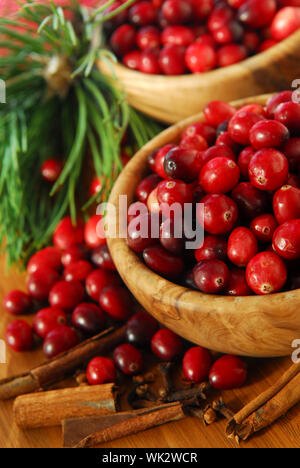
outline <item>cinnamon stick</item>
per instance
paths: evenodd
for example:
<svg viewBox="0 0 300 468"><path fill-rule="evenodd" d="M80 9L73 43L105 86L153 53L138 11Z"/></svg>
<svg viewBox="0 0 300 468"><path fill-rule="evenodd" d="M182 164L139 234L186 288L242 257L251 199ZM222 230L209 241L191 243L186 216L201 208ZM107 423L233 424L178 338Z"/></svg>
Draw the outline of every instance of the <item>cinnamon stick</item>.
<svg viewBox="0 0 300 468"><path fill-rule="evenodd" d="M0 381L0 400L6 400L24 394L33 392L41 388L45 388L50 385L64 378L71 372L85 363L98 354L102 354L108 352L122 342L125 338L125 326L118 329L112 327L93 337L84 341L77 346L66 352L46 362L24 374L14 376Z"/></svg>
<svg viewBox="0 0 300 468"><path fill-rule="evenodd" d="M75 417L93 417L115 412L117 408L117 397L114 384L104 384L95 386L84 386L62 389L19 396L14 403L13 409L15 421L20 428L24 429L42 427L46 427L60 425L63 420Z"/></svg>
<svg viewBox="0 0 300 468"><path fill-rule="evenodd" d="M291 366L274 385L260 395L248 404L229 421L226 430L227 437L234 437L238 442L239 439L246 440L254 433L259 431L270 425L283 415L300 401L300 363Z"/></svg>
<svg viewBox="0 0 300 468"><path fill-rule="evenodd" d="M185 415L182 403L172 403L145 410L144 414L138 415L128 420L126 420L115 425L89 435L76 444L73 448L86 448L91 447L115 440L122 437L131 435L169 422L184 419Z"/></svg>
<svg viewBox="0 0 300 468"><path fill-rule="evenodd" d="M72 447L77 444L83 439L92 433L99 432L127 420L132 419L139 415L147 413L149 409L138 409L140 410L119 412L95 418L85 418L67 419L62 422L63 442L63 447Z"/></svg>

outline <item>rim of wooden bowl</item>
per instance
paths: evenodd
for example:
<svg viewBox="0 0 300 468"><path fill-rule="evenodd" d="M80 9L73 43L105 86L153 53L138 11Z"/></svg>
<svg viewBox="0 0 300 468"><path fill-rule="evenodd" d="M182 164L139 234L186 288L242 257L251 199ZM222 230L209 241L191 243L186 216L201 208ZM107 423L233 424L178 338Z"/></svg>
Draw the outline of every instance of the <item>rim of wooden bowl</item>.
<svg viewBox="0 0 300 468"><path fill-rule="evenodd" d="M261 357L271 357L288 355L293 352L292 341L300 338L300 289L266 296L233 297L209 295L180 286L163 278L148 268L128 246L125 239L107 237L107 242L117 268L123 280L136 298L146 310L163 324L190 341L213 350L225 353ZM136 187L140 181L148 172L147 157L150 152L170 142L176 141L186 126L203 119L203 112L170 127L145 145L129 162L114 185L109 201L115 206L117 218L117 229L119 228L118 217L127 217L127 212L119 213L118 199L120 195L128 195L128 206L134 200ZM249 103L265 104L270 94L238 100L232 103L238 108ZM111 223L115 220L108 215L107 223Z"/></svg>

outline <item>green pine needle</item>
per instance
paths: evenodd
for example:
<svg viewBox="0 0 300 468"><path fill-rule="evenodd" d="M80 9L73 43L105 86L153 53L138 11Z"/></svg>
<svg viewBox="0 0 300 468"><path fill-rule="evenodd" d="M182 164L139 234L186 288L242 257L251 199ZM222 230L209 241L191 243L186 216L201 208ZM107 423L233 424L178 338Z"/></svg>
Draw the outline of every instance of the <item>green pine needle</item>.
<svg viewBox="0 0 300 468"><path fill-rule="evenodd" d="M121 142L126 131L131 135L133 147L141 147L162 129L160 125L130 107L116 79L102 75L95 66L95 61L100 58L109 62L116 59L105 46L105 38L99 24L111 18L111 13L106 14L106 8L112 4L112 0L108 0L106 4L93 13L73 2L71 7L58 7L51 3L47 5L31 2L20 1L21 11L13 18L0 18L0 49L5 48L9 51L0 58L0 78L6 82L6 104L0 104L0 244L7 254L8 263L24 263L33 252L49 243L55 227L62 217L69 213L75 223L81 205L81 214L95 202L106 200L114 180L122 169L121 157ZM86 155L91 158L96 176L106 181L101 192L88 200L82 189L87 163ZM41 178L40 169L45 159L62 158L64 166L59 178L52 187ZM59 82L49 79L49 63L58 65ZM134 0L127 0L121 8L131 5Z"/></svg>

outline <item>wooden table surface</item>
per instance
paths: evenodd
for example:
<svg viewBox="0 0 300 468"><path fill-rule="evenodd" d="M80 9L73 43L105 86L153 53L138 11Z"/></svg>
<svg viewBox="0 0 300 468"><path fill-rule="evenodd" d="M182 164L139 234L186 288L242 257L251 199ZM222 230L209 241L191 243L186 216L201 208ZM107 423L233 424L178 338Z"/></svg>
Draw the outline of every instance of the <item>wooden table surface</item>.
<svg viewBox="0 0 300 468"><path fill-rule="evenodd" d="M182 421L172 423L131 436L102 446L108 448L133 448L137 447L146 448L231 448L238 447L234 441L225 438L224 433L226 423L223 419L209 427L205 427L201 421L194 418L188 418ZM60 427L22 431L18 429L14 423L12 413L12 401L0 402L0 448L54 448L62 446L62 436ZM224 398L227 403L237 410L264 390L273 383L292 362L288 357L279 359L259 360L251 361L249 376L247 385L240 389L223 393ZM241 443L240 448L293 448L300 447L300 404L289 412L284 418L249 441ZM8 377L13 374L23 372L45 360L42 353L37 351L21 354L13 352L7 349L7 364L0 364L0 378ZM25 276L12 269L5 275L4 260L0 257L0 270L1 274L0 293L1 314L0 319L0 339L4 338L5 328L11 318L7 315L2 306L3 297L9 290L19 288L25 290ZM25 317L29 322L32 317Z"/></svg>

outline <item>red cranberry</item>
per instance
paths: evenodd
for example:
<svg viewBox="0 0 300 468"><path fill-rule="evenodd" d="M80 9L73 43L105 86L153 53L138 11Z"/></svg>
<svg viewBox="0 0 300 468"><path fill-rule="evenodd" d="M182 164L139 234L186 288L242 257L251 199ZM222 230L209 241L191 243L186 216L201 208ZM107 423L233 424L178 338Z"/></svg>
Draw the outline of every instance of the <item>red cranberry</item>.
<svg viewBox="0 0 300 468"><path fill-rule="evenodd" d="M147 200L150 194L156 187L161 180L161 178L156 174L151 174L140 182L136 190L136 196L138 200L145 203Z"/></svg>
<svg viewBox="0 0 300 468"><path fill-rule="evenodd" d="M143 252L143 258L146 264L149 268L153 270L160 275L164 276L171 279L174 278L178 278L182 273L184 269L184 264L183 259L179 257L172 254L161 246L158 245L146 248Z"/></svg>
<svg viewBox="0 0 300 468"><path fill-rule="evenodd" d="M139 70L140 68L140 64L142 55L141 51L137 50L133 50L124 55L123 59L122 60L124 64L125 65L130 69L135 70ZM96 180L95 184L95 188L91 186L91 191L93 191L92 195L99 192L100 191L102 187L102 182L98 183L99 179L94 179Z"/></svg>
<svg viewBox="0 0 300 468"><path fill-rule="evenodd" d="M167 178L167 175L165 174L164 167L164 160L167 154L171 149L175 147L175 145L173 144L168 144L163 147L159 150L155 156L155 160L154 171L162 178Z"/></svg>
<svg viewBox="0 0 300 468"><path fill-rule="evenodd" d="M291 169L297 171L300 167L300 138L292 138L284 145L283 152L288 160Z"/></svg>
<svg viewBox="0 0 300 468"><path fill-rule="evenodd" d="M187 380L195 383L199 383L207 380L212 362L212 358L211 354L207 349L200 347L193 347L188 350L185 354L183 360L183 364L182 366L184 375Z"/></svg>
<svg viewBox="0 0 300 468"><path fill-rule="evenodd" d="M210 145L214 143L216 136L216 131L214 127L206 124L202 122L197 122L193 124L192 124L187 127L186 128L182 134L182 140L188 137L192 137L198 135L204 138L207 142ZM211 115L214 111L215 110L211 109L211 113L208 109L207 112L211 117L213 119L213 115Z"/></svg>
<svg viewBox="0 0 300 468"><path fill-rule="evenodd" d="M249 286L256 294L261 295L269 294L277 292L281 290L285 284L287 279L287 270L285 265L281 258L273 252L268 251L266 252L262 252L256 255L248 264L246 271L246 278Z"/></svg>
<svg viewBox="0 0 300 468"><path fill-rule="evenodd" d="M137 313L130 318L126 325L126 334L128 342L136 346L143 346L150 342L158 327L158 323L152 316L145 312Z"/></svg>
<svg viewBox="0 0 300 468"><path fill-rule="evenodd" d="M67 321L67 317L64 311L57 307L51 307L42 309L35 315L33 323L33 327L36 334L42 338L45 338L52 330L56 328L60 325L66 325Z"/></svg>
<svg viewBox="0 0 300 468"><path fill-rule="evenodd" d="M170 178L183 180L185 182L190 182L194 181L197 177L200 171L202 165L202 161L199 153L197 150L180 148L181 147L175 147L168 152L164 160L164 168L165 172Z"/></svg>
<svg viewBox="0 0 300 468"><path fill-rule="evenodd" d="M277 5L276 0L265 0L262 2L259 0L247 0L240 8L238 11L238 17L239 21L240 21L248 26L255 28L261 28L270 24L275 14L277 9Z"/></svg>
<svg viewBox="0 0 300 468"><path fill-rule="evenodd" d="M184 74L186 70L185 59L185 48L181 46L175 45L165 45L162 49L159 55L159 65L163 73L167 75L180 75Z"/></svg>
<svg viewBox="0 0 300 468"><path fill-rule="evenodd" d="M186 1L182 0L166 0L162 6L162 13L164 17L169 23L174 24L179 24L184 23L190 20L193 12L191 4Z"/></svg>
<svg viewBox="0 0 300 468"><path fill-rule="evenodd" d="M103 245L95 248L92 252L91 256L91 260L95 266L96 265L99 268L103 268L103 269L112 271L116 271L116 269L115 265L108 248L106 244Z"/></svg>
<svg viewBox="0 0 300 468"><path fill-rule="evenodd" d="M232 193L232 197L238 206L239 210L244 217L248 219L252 219L259 215L264 213L267 209L268 205L268 198L266 193L253 187L251 183L247 182L242 183L238 184Z"/></svg>
<svg viewBox="0 0 300 468"><path fill-rule="evenodd" d="M277 228L274 234L273 239L273 249L282 257L287 260L295 260L300 258L300 219L297 219L288 221Z"/></svg>
<svg viewBox="0 0 300 468"><path fill-rule="evenodd" d="M198 37L197 37L195 42L199 44L209 45L211 47L215 49L217 46L216 42L210 34L203 34Z"/></svg>
<svg viewBox="0 0 300 468"><path fill-rule="evenodd" d="M193 10L193 12L197 20L201 20L205 18L212 12L214 5L214 0L192 0Z"/></svg>
<svg viewBox="0 0 300 468"><path fill-rule="evenodd" d="M227 255L227 244L225 240L219 237L206 235L203 242L203 245L195 250L195 257L198 262L200 262L203 260L215 260L213 259L225 260Z"/></svg>
<svg viewBox="0 0 300 468"><path fill-rule="evenodd" d="M87 279L86 278L93 269L92 265L87 261L85 260L78 260L65 268L63 275L65 280L68 281L84 281Z"/></svg>
<svg viewBox="0 0 300 468"><path fill-rule="evenodd" d="M223 101L212 101L204 107L204 113L206 122L214 127L218 127L221 123L232 118L236 112L235 108L229 104Z"/></svg>
<svg viewBox="0 0 300 468"><path fill-rule="evenodd" d="M154 7L150 1L141 1L131 7L129 11L129 18L131 22L137 26L145 26L154 23L156 18L156 12Z"/></svg>
<svg viewBox="0 0 300 468"><path fill-rule="evenodd" d="M114 362L117 368L126 375L134 375L140 373L143 367L143 359L141 354L139 350L130 344L124 344L119 346L114 350L113 357Z"/></svg>
<svg viewBox="0 0 300 468"><path fill-rule="evenodd" d="M120 285L121 281L119 277L113 272L107 271L103 269L99 269L94 271L89 274L86 280L86 290L88 294L93 300L97 301L99 300L100 292L106 287L112 285Z"/></svg>
<svg viewBox="0 0 300 468"><path fill-rule="evenodd" d="M261 190L276 190L286 182L288 175L288 161L282 153L272 148L264 148L256 153L251 160L249 164L249 174L250 180L253 186Z"/></svg>
<svg viewBox="0 0 300 468"><path fill-rule="evenodd" d="M109 20L105 21L104 27L108 27L109 30L118 25L122 24L127 21L128 17L128 11L127 9L119 13ZM113 12L117 9L122 6L122 1L116 0L114 3L105 9L105 15L109 13Z"/></svg>
<svg viewBox="0 0 300 468"><path fill-rule="evenodd" d="M200 44L196 42L188 46L185 55L185 59L186 65L191 72L196 73L203 73L211 70L216 67L217 59L217 55L213 47L207 44Z"/></svg>
<svg viewBox="0 0 300 468"><path fill-rule="evenodd" d="M134 27L128 24L123 24L117 28L112 35L110 41L110 45L112 49L117 55L121 56L132 50L135 45L136 37L136 33Z"/></svg>
<svg viewBox="0 0 300 468"><path fill-rule="evenodd" d="M170 206L176 203L182 207L186 204L193 202L193 195L192 190L189 185L179 180L170 180L166 181L163 181L158 184L157 189L157 198L159 203L165 205Z"/></svg>
<svg viewBox="0 0 300 468"><path fill-rule="evenodd" d="M78 337L75 331L71 328L67 326L61 325L49 332L44 340L43 347L43 352L48 358L52 358L74 347L78 344Z"/></svg>
<svg viewBox="0 0 300 468"><path fill-rule="evenodd" d="M260 42L260 37L258 33L253 31L245 31L242 43L251 54L256 52L259 46Z"/></svg>
<svg viewBox="0 0 300 468"><path fill-rule="evenodd" d="M272 214L264 214L257 217L251 221L250 227L256 238L259 242L268 243L272 242L273 235L275 231L278 226L278 224L275 218Z"/></svg>
<svg viewBox="0 0 300 468"><path fill-rule="evenodd" d="M245 180L249 180L249 164L251 160L255 153L255 152L251 146L244 148L241 152L238 159L238 163L241 173L241 174Z"/></svg>
<svg viewBox="0 0 300 468"><path fill-rule="evenodd" d="M227 0L227 2L232 8L236 8L237 9L241 7L244 3L246 3L247 0Z"/></svg>
<svg viewBox="0 0 300 468"><path fill-rule="evenodd" d="M30 295L34 298L38 300L46 300L48 297L50 291L54 284L58 282L60 278L59 274L55 271L51 269L47 268L43 268L35 271L34 273L30 274L27 280L27 287Z"/></svg>
<svg viewBox="0 0 300 468"><path fill-rule="evenodd" d="M19 290L13 290L6 294L4 298L3 305L7 312L13 315L20 315L25 314L29 312L32 306L32 302L30 296L23 292Z"/></svg>
<svg viewBox="0 0 300 468"><path fill-rule="evenodd" d="M229 281L227 286L226 289L226 294L230 296L246 296L251 295L251 291L247 283L246 279L245 270L244 270L240 268L237 268L230 271Z"/></svg>
<svg viewBox="0 0 300 468"><path fill-rule="evenodd" d="M234 201L230 198L222 194L211 194L204 197L201 202L204 206L204 228L209 234L216 235L221 235L231 231L237 221L238 215L238 209ZM197 210L198 223L202 224L202 207L200 204Z"/></svg>
<svg viewBox="0 0 300 468"><path fill-rule="evenodd" d="M151 341L151 348L153 353L158 357L164 361L171 361L175 358L181 355L183 351L183 343L180 337L170 330L165 328L156 332Z"/></svg>
<svg viewBox="0 0 300 468"><path fill-rule="evenodd" d="M83 224L81 220L77 220L77 224L74 226L70 217L64 217L60 222L56 228L53 237L53 242L54 246L61 250L65 250L74 245L78 244L82 244L84 239L83 234Z"/></svg>
<svg viewBox="0 0 300 468"><path fill-rule="evenodd" d="M228 44L223 46L218 50L217 55L217 62L220 67L226 67L240 62L246 58L247 56L247 51L246 47L240 44Z"/></svg>
<svg viewBox="0 0 300 468"><path fill-rule="evenodd" d="M266 120L257 123L251 128L250 133L250 141L253 148L257 150L270 147L277 148L283 144L289 139L290 135L288 129L283 125L279 122L272 120Z"/></svg>
<svg viewBox="0 0 300 468"><path fill-rule="evenodd" d="M180 148L187 150L196 150L201 152L202 151L206 150L208 147L208 145L205 139L201 136L196 134L197 135L192 136L188 136L184 138L180 141Z"/></svg>
<svg viewBox="0 0 300 468"><path fill-rule="evenodd" d="M86 245L91 248L94 248L103 244L106 243L105 235L104 230L102 224L102 219L103 219L101 215L93 215L87 222L84 229L84 237Z"/></svg>
<svg viewBox="0 0 300 468"><path fill-rule="evenodd" d="M225 355L216 361L213 365L210 371L209 375L209 379L212 386L218 390L227 390L240 387L245 383L247 376L247 369L245 363L239 358L235 356L231 355Z"/></svg>
<svg viewBox="0 0 300 468"><path fill-rule="evenodd" d="M219 28L213 31L212 35L215 41L219 44L227 44L236 42L240 42L243 37L244 32L243 28L240 23L236 21L232 21L230 22L225 24Z"/></svg>
<svg viewBox="0 0 300 468"><path fill-rule="evenodd" d="M101 179L98 177L97 177L92 180L89 191L90 191L91 196L93 196L97 194L101 191L103 187L103 183Z"/></svg>
<svg viewBox="0 0 300 468"><path fill-rule="evenodd" d="M215 6L215 7L210 15L208 19L207 26L210 32L212 32L218 29L228 22L233 19L234 13L232 9L227 5L225 3L221 3L221 4Z"/></svg>
<svg viewBox="0 0 300 468"><path fill-rule="evenodd" d="M235 156L230 158L236 160L235 153L238 153L240 150L240 145L237 144L231 137L228 131L225 132L220 134L217 139L216 141L216 145L219 146L224 146L231 149Z"/></svg>
<svg viewBox="0 0 300 468"><path fill-rule="evenodd" d="M293 133L297 134L300 130L300 104L293 102L287 102L279 105L276 109L274 119L280 122L284 125Z"/></svg>
<svg viewBox="0 0 300 468"><path fill-rule="evenodd" d="M155 169L155 162L156 156L159 150L155 150L150 153L149 154L147 160L148 158L148 164L149 168L152 172L156 172Z"/></svg>
<svg viewBox="0 0 300 468"><path fill-rule="evenodd" d="M227 266L222 261L215 259L217 260L204 260L195 266L193 271L194 277L194 281L196 285L202 292L210 294L215 294L220 292L224 290L228 283L229 279L229 271Z"/></svg>
<svg viewBox="0 0 300 468"><path fill-rule="evenodd" d="M125 320L129 318L132 314L133 304L132 298L128 290L121 286L112 285L104 288L101 292L99 298L99 303L102 309L108 314L116 320Z"/></svg>
<svg viewBox="0 0 300 468"><path fill-rule="evenodd" d="M138 47L142 50L159 47L160 45L160 33L159 29L153 26L147 26L145 27L140 29L137 34L137 39L136 37Z"/></svg>
<svg viewBox="0 0 300 468"><path fill-rule="evenodd" d="M34 254L30 259L27 265L27 269L28 273L32 273L39 269L48 268L59 271L61 267L61 252L57 248L53 247L46 247Z"/></svg>
<svg viewBox="0 0 300 468"><path fill-rule="evenodd" d="M232 118L229 123L228 129L231 137L236 142L243 145L250 145L250 136L249 134L251 129L255 124L263 119L263 117L257 114L243 111L238 111Z"/></svg>
<svg viewBox="0 0 300 468"><path fill-rule="evenodd" d="M300 28L300 8L286 7L278 11L272 22L271 27L271 32L272 36L275 40L279 41L283 40L292 34ZM299 7L300 4L296 5Z"/></svg>
<svg viewBox="0 0 300 468"><path fill-rule="evenodd" d="M179 220L177 226L173 219L167 217L162 223L160 227L160 243L165 249L173 254L177 255L181 254L184 250L185 242L184 242L182 225Z"/></svg>
<svg viewBox="0 0 300 468"><path fill-rule="evenodd" d="M261 43L258 49L259 52L263 52L275 46L278 42L272 39L268 39Z"/></svg>
<svg viewBox="0 0 300 468"><path fill-rule="evenodd" d="M127 242L130 248L136 252L142 252L144 249L157 243L158 239L158 232L157 234L157 238L153 237L152 239L153 228L154 230L156 225L158 231L159 220L158 216L153 214L147 213L131 220L128 227L128 231Z"/></svg>
<svg viewBox="0 0 300 468"><path fill-rule="evenodd" d="M273 207L274 213L279 224L282 224L286 222L300 217L300 189L287 185L285 185L275 193L273 200Z"/></svg>
<svg viewBox="0 0 300 468"><path fill-rule="evenodd" d="M33 332L31 326L26 322L22 320L15 320L8 324L5 335L6 342L11 349L18 352L28 351L32 349L34 341L33 336Z"/></svg>
<svg viewBox="0 0 300 468"><path fill-rule="evenodd" d="M61 263L62 263L64 267L66 267L77 261L86 259L87 257L87 250L85 246L83 245L76 245L69 248L64 251L61 257Z"/></svg>
<svg viewBox="0 0 300 468"><path fill-rule="evenodd" d="M76 281L58 281L52 288L49 295L49 301L52 307L58 307L64 309L62 310L70 311L80 303L84 300L84 287L80 282Z"/></svg>
<svg viewBox="0 0 300 468"><path fill-rule="evenodd" d="M62 169L62 164L59 160L55 159L47 159L43 164L41 168L41 172L42 176L47 182L54 183L59 177L61 173Z"/></svg>
<svg viewBox="0 0 300 468"><path fill-rule="evenodd" d="M239 267L243 267L247 265L250 260L257 254L258 250L258 244L256 239L254 235L250 229L243 227L237 227L231 234L228 240L228 250L227 252L229 260L235 265Z"/></svg>
<svg viewBox="0 0 300 468"><path fill-rule="evenodd" d="M156 49L150 48L152 49L147 49L142 52L139 63L139 69L142 73L153 74L160 74L161 70L158 58L158 50Z"/></svg>
<svg viewBox="0 0 300 468"><path fill-rule="evenodd" d="M239 112L248 112L257 114L265 118L267 117L267 114L265 109L262 105L256 104L249 104L245 105L239 109Z"/></svg>
<svg viewBox="0 0 300 468"><path fill-rule="evenodd" d="M112 360L108 358L104 357L95 357L90 361L88 365L86 374L89 385L100 385L106 383L111 383L115 382L116 378L116 372L114 364Z"/></svg>
<svg viewBox="0 0 300 468"><path fill-rule="evenodd" d="M105 325L106 320L105 315L101 309L97 305L90 303L80 303L74 310L72 314L72 323L74 327L89 335L94 335L102 331Z"/></svg>
<svg viewBox="0 0 300 468"><path fill-rule="evenodd" d="M217 146L212 146L207 150L205 152L202 157L203 163L204 164L216 158L226 158L235 161L236 157L233 151L229 146L225 145L215 145Z"/></svg>
<svg viewBox="0 0 300 468"><path fill-rule="evenodd" d="M207 193L226 193L232 190L236 186L239 181L240 176L240 172L239 168L236 163L232 160L224 157L219 157L221 158L216 158L206 163L202 169L200 174L199 183L204 189Z"/></svg>
<svg viewBox="0 0 300 468"><path fill-rule="evenodd" d="M187 46L193 42L195 38L195 34L193 32L189 27L178 25L174 26L170 26L166 28L162 31L161 38L162 44L167 45Z"/></svg>
<svg viewBox="0 0 300 468"><path fill-rule="evenodd" d="M285 91L278 93L273 96L268 100L267 105L267 114L269 118L274 118L275 113L279 105L286 102L290 102L292 99L292 91Z"/></svg>
<svg viewBox="0 0 300 468"><path fill-rule="evenodd" d="M142 202L135 202L129 206L127 214L127 221L128 225L134 219L140 216L149 214L148 213L148 209L146 204ZM155 191L153 190L150 194L147 200L147 203L150 198L151 194ZM149 211L151 211L150 208Z"/></svg>

